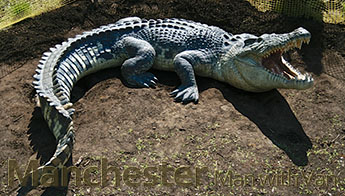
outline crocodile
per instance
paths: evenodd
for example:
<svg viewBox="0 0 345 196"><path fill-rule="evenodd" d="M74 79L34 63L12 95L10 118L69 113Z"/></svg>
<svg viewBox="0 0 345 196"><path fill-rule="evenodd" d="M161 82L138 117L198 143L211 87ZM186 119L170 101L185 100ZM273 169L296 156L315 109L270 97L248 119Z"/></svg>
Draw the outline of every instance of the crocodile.
<svg viewBox="0 0 345 196"><path fill-rule="evenodd" d="M188 103L192 102L197 103L199 99L198 90L195 75L207 77L229 84L237 88L252 92L262 92L277 88L300 89L307 89L313 85L313 77L307 73L303 74L282 57L284 53L295 48L301 48L302 43L309 43L311 35L307 30L301 27L289 33L279 34L265 34L258 36L246 33L234 35L225 31L220 28L184 19L142 19L138 17L128 17L111 24L88 31L57 45L44 53L36 71L33 84L38 96L38 101L47 124L57 140L57 148L50 160L38 168L40 176L46 166L58 167L65 164L71 156L75 138L73 126L72 116L75 111L70 100L71 90L78 80L87 75L106 68L121 66L121 73L126 84L133 87L154 87L158 79L151 73L147 71L151 68L176 72L181 82L180 86L170 93L176 102ZM34 187L28 183L20 189L19 194L24 195Z"/></svg>

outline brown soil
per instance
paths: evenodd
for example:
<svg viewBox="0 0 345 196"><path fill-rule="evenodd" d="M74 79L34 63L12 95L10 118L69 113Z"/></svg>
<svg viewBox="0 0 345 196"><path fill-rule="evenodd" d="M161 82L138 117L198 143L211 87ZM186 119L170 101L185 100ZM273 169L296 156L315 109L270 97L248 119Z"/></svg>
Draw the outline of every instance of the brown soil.
<svg viewBox="0 0 345 196"><path fill-rule="evenodd" d="M214 195L341 195L345 193L345 148L345 104L344 100L345 32L344 26L327 24L299 18L291 18L272 13L260 13L243 0L206 0L201 1L193 0L146 0L134 1L117 0L115 1L103 1L96 6L87 1L79 1L59 9L22 22L0 32L0 66L14 67L23 64L19 69L0 79L0 122L1 148L0 157L1 195L14 195L17 187L8 185L7 160L15 158L23 171L29 159L40 158L42 164L50 158L55 149L55 140L42 117L39 108L35 106L35 93L31 83L34 72L42 53L51 47L77 34L104 24L111 23L123 17L134 15L147 18L179 17L218 26L234 34L244 32L256 34L288 32L300 26L307 28L312 34L311 43L299 51L292 51L287 55L293 64L301 69L313 73L315 84L313 88L304 91L290 90L275 90L264 93L248 93L211 79L197 77L200 94L200 103L184 105L174 102L167 94L178 85L179 81L175 73L153 71L160 81L156 89L132 89L123 85L118 69L107 70L82 79L73 90L74 107L76 111L74 118L76 133L76 141L73 152L73 163L83 169L92 166L99 166L100 158L107 158L110 165L118 167L122 171L129 166L139 167L142 172L145 166L158 166L164 163L176 169L182 166L207 167L209 172L201 178L201 186L182 187L178 185L146 187L142 184L136 188L131 187L122 181L118 188L111 184L105 187L75 186L73 174L69 188L38 188L28 195ZM228 170L233 172L234 184L214 184L215 170L220 171L223 177ZM273 184L259 184L265 174L276 178ZM240 178L251 174L254 181L247 180L242 186ZM286 179L289 171L296 176L288 186ZM327 185L321 181L328 175L329 180ZM94 172L92 176L99 180L99 172ZM338 180L338 184L333 183L334 175ZM169 172L169 182L173 182L172 176ZM284 184L279 182L282 173ZM140 177L142 183L146 178Z"/></svg>

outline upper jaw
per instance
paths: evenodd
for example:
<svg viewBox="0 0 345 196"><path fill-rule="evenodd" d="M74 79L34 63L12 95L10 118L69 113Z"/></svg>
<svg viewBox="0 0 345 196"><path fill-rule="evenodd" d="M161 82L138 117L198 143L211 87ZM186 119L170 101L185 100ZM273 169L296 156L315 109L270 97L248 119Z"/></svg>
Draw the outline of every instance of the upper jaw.
<svg viewBox="0 0 345 196"><path fill-rule="evenodd" d="M284 50L282 51L285 52L294 48L298 48L301 49L303 43L305 43L309 44L311 36L310 32L305 29L301 27L300 27L289 33L281 34L264 34L259 37L263 40L262 44L258 45L259 51L262 55L266 55L269 52L280 50Z"/></svg>
<svg viewBox="0 0 345 196"><path fill-rule="evenodd" d="M266 40L260 48L261 57L266 57L273 53L278 51L285 52L295 48L301 49L303 43L309 44L311 38L311 34L306 30L303 28L299 28L290 33L277 35L275 34L267 35L267 34L260 36L265 40Z"/></svg>
<svg viewBox="0 0 345 196"><path fill-rule="evenodd" d="M260 67L266 70L273 78L278 79L282 81L287 85L297 86L293 88L307 88L311 86L313 82L313 79L311 75L307 73L303 75L298 69L293 67L290 63L283 58L282 54L292 49L297 48L301 49L303 43L309 44L311 38L310 33L306 30L302 28L299 28L294 31L286 34L276 35L275 34L271 35L272 42L275 43L276 36L278 40L282 40L284 41L279 41L275 44L270 44L266 42L266 47L262 47L263 51L260 53L258 58ZM267 36L266 34L262 36Z"/></svg>

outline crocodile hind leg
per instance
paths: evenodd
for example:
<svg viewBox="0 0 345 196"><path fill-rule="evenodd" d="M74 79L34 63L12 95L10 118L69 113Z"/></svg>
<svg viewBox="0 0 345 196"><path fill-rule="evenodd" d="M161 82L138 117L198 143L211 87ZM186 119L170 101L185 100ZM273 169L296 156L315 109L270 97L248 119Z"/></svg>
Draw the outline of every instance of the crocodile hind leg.
<svg viewBox="0 0 345 196"><path fill-rule="evenodd" d="M175 71L179 77L181 81L181 85L177 89L170 93L170 95L175 96L175 101L184 103L185 104L191 102L197 103L199 98L198 88L196 82L195 77L194 70L203 67L211 62L211 58L206 51L191 50L189 51L185 51L180 53L175 56L174 61L174 65Z"/></svg>
<svg viewBox="0 0 345 196"><path fill-rule="evenodd" d="M154 59L155 55L155 51L153 47L146 41L132 37L126 37L121 40L126 51L130 58L126 60L123 64L121 68L122 75L129 85L136 87L155 87L157 79L152 73L147 72L152 66Z"/></svg>

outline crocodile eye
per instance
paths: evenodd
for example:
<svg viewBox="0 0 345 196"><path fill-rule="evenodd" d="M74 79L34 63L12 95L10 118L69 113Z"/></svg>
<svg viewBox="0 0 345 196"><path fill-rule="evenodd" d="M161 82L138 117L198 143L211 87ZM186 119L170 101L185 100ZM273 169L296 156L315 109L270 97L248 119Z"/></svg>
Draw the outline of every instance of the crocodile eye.
<svg viewBox="0 0 345 196"><path fill-rule="evenodd" d="M263 40L260 36L257 40L257 42L262 42Z"/></svg>

